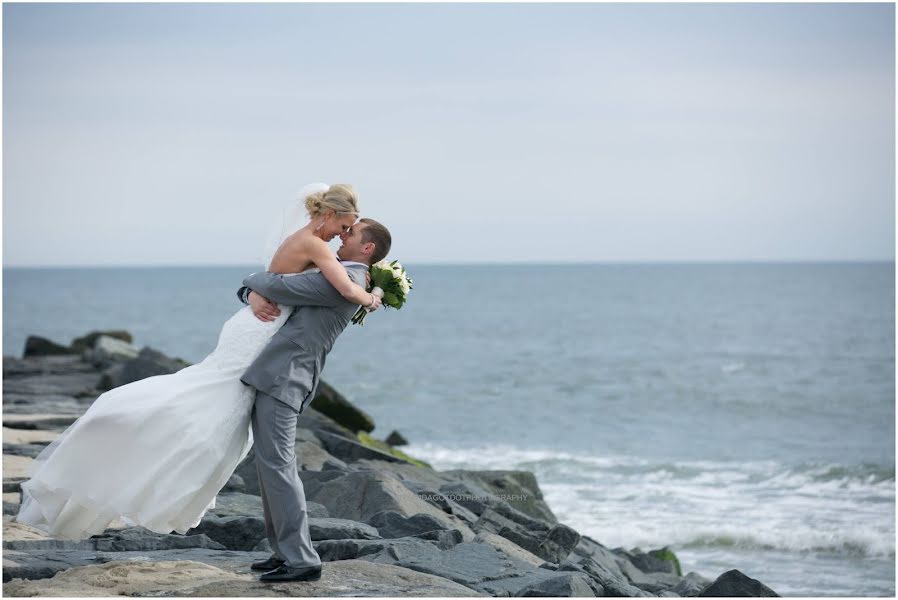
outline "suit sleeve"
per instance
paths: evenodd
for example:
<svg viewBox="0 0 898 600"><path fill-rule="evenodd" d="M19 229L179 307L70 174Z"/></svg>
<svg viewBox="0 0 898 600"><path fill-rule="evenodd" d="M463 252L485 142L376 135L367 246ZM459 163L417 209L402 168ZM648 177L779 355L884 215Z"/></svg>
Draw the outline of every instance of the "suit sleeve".
<svg viewBox="0 0 898 600"><path fill-rule="evenodd" d="M274 302L290 306L299 306L303 305L335 307L347 302L327 280L320 272L287 276L265 272L252 274L243 280L243 285Z"/></svg>

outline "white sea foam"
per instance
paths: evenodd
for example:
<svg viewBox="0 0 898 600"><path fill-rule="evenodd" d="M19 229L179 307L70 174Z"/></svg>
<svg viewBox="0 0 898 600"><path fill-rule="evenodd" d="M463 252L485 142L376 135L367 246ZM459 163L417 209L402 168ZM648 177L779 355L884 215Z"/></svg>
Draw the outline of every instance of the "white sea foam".
<svg viewBox="0 0 898 600"><path fill-rule="evenodd" d="M772 461L719 462L711 461L681 461L659 462L628 456L580 456L548 449L523 449L506 445L454 448L430 444L416 444L408 448L410 454L423 457L439 469L522 469L535 471L546 501L561 521L611 547L623 546L737 549L741 550L830 553L843 556L895 557L895 469L866 465L815 464L788 466Z"/></svg>

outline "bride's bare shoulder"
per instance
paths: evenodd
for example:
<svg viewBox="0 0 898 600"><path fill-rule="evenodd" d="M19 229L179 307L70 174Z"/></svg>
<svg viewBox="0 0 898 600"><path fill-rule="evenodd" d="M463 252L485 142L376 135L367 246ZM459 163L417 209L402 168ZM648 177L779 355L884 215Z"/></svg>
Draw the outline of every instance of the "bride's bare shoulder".
<svg viewBox="0 0 898 600"><path fill-rule="evenodd" d="M308 232L298 231L284 240L271 263L269 270L275 273L286 274L293 274L301 272L315 265L315 259L320 256L322 251L330 251L326 242Z"/></svg>

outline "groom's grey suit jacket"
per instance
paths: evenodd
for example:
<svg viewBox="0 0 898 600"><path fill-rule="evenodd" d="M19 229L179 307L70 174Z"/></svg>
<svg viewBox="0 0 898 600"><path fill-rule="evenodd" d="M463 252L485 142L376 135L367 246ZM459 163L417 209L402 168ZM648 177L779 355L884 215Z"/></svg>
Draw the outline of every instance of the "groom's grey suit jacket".
<svg viewBox="0 0 898 600"><path fill-rule="evenodd" d="M282 275L263 272L252 274L244 279L238 294L242 299L246 287L274 302L295 307L289 318L273 336L261 353L242 376L241 381L285 403L301 413L314 397L326 358L336 339L349 323L359 306L348 301L318 272L299 275ZM365 287L367 266L360 263L344 263L351 280Z"/></svg>

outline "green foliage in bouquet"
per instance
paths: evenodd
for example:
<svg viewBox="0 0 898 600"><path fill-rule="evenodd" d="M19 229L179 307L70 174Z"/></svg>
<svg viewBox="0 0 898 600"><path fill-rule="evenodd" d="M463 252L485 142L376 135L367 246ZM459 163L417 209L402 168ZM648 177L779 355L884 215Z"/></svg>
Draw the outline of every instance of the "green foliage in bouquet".
<svg viewBox="0 0 898 600"><path fill-rule="evenodd" d="M412 286L412 281L398 261L398 260L388 264L388 269L382 266L374 265L370 269L373 286L382 288L384 294L382 300L384 305L392 308L399 309L403 306L407 299L408 293ZM394 265L399 269L393 269Z"/></svg>
<svg viewBox="0 0 898 600"><path fill-rule="evenodd" d="M370 266L369 271L373 291L379 289L382 294L382 306L391 308L400 309L405 303L412 286L412 280L397 259L391 262L384 260ZM357 312L351 321L355 324L363 325L368 312L363 306Z"/></svg>

